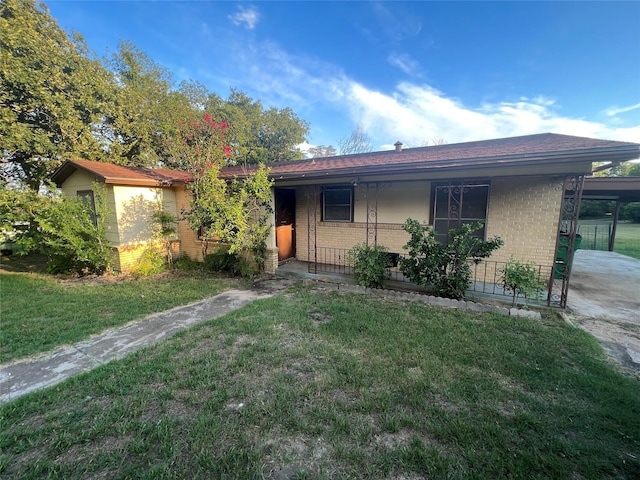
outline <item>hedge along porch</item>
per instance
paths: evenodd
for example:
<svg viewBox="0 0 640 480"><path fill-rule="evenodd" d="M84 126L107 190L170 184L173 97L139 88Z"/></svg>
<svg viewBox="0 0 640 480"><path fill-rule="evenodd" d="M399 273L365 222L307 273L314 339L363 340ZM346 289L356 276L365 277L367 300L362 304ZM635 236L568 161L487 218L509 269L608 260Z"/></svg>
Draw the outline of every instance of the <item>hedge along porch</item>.
<svg viewBox="0 0 640 480"><path fill-rule="evenodd" d="M313 273L313 265L344 262L345 252L358 243L385 245L391 252L402 254L408 236L401 227L409 216L435 228L440 238L445 240L448 229L479 219L485 222L483 237L500 236L506 244L491 256L491 261L506 262L511 256L522 262L532 262L545 267L549 275L554 268L560 232L575 238L583 177L591 173L593 162L616 162L639 158L639 144L553 134L541 134L513 138L405 149L398 141L396 150L271 164L276 209L272 218L277 234L271 237L268 249L278 252L284 243L287 254L278 254L281 261L289 257L308 262ZM573 251L570 246L566 264L562 266L558 289L553 292L561 306L565 306ZM226 176L242 175L241 169L229 168L222 173ZM554 279L548 276L549 287L554 287Z"/></svg>

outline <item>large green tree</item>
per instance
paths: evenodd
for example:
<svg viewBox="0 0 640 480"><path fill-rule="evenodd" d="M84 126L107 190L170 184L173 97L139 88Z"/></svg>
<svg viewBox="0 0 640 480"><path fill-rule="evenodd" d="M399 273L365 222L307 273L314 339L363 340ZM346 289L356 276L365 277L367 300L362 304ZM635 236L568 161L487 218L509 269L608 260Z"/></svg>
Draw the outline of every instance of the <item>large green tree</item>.
<svg viewBox="0 0 640 480"><path fill-rule="evenodd" d="M0 5L0 151L2 165L3 183L10 181L22 181L34 190L66 157L83 156L94 158L102 153L95 126L101 122L106 106L112 102L111 75L98 60L90 57L86 46L79 34L70 39L51 17L45 6L32 0L4 0Z"/></svg>
<svg viewBox="0 0 640 480"><path fill-rule="evenodd" d="M114 162L134 166L154 166L161 164L167 153L167 143L178 135L179 121L193 115L198 107L192 103L198 96L202 98L205 94L196 90L201 87L190 84L183 84L181 89L175 89L171 73L153 61L130 42L121 42L118 51L106 62L116 78L118 87L101 129L101 134Z"/></svg>
<svg viewBox="0 0 640 480"><path fill-rule="evenodd" d="M305 137L309 131L309 126L307 122L301 119L289 108L278 109L273 106L265 110L261 102L252 99L239 90L233 89L226 100L214 94L210 95L205 109L215 118L228 123L227 140L233 149L233 158L238 162L248 164L269 163L279 161L301 160L305 156L297 146L305 141Z"/></svg>

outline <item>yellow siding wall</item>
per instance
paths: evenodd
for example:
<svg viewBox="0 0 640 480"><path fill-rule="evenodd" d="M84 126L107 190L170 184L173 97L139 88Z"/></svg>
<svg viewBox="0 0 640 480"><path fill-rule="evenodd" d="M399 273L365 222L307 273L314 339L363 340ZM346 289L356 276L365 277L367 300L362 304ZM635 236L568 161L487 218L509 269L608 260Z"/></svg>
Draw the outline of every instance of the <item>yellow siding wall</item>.
<svg viewBox="0 0 640 480"><path fill-rule="evenodd" d="M60 188L63 194L70 198L75 198L78 191L93 190L93 184L96 181L94 175L88 173L80 170L75 170L63 184ZM112 245L117 246L119 241L118 224L116 213L116 206L114 197L113 186L106 184L107 198L107 206L109 211L109 215L107 221L107 238Z"/></svg>

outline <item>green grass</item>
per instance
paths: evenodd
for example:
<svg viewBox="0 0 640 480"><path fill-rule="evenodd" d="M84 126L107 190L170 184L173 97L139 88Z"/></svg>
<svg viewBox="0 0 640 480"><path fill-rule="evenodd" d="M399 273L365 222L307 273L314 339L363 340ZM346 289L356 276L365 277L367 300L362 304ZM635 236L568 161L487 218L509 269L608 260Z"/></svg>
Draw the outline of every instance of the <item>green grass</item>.
<svg viewBox="0 0 640 480"><path fill-rule="evenodd" d="M61 345L77 342L111 327L119 326L148 314L161 311L215 294L235 284L234 280L222 278L195 272L188 274L172 273L156 277L95 284L71 283L43 274L1 272L0 280L0 363L35 354L49 351Z"/></svg>
<svg viewBox="0 0 640 480"><path fill-rule="evenodd" d="M616 237L614 247L614 251L621 254L633 257L633 258L640 259L640 224L618 224L616 232Z"/></svg>
<svg viewBox="0 0 640 480"><path fill-rule="evenodd" d="M331 478L636 478L640 468L640 385L637 378L627 377L614 370L594 338L547 313L542 321L445 309L377 297L301 288L261 301L176 335L167 341L43 391L24 396L0 408L0 476L8 478L270 478L287 471L286 478L314 479Z"/></svg>

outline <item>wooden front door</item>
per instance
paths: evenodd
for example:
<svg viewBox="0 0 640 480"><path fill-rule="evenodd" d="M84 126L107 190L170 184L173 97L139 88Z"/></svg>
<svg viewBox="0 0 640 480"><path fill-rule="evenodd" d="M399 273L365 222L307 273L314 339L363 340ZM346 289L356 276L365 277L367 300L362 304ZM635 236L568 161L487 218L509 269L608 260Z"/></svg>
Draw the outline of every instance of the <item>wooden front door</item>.
<svg viewBox="0 0 640 480"><path fill-rule="evenodd" d="M275 214L276 228L276 244L278 248L278 260L280 261L295 257L295 190L291 189L275 189L275 206L276 210Z"/></svg>

